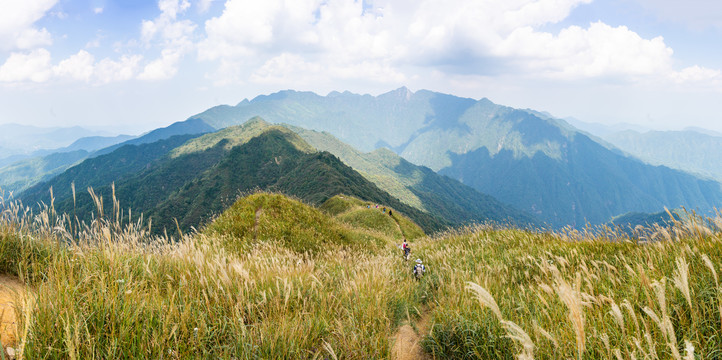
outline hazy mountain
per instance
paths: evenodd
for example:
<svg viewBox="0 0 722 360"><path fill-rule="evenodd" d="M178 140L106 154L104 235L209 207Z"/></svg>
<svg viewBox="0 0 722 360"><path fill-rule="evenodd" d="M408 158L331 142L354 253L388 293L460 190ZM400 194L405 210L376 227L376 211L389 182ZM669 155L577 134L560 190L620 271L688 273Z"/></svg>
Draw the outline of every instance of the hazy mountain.
<svg viewBox="0 0 722 360"><path fill-rule="evenodd" d="M40 182L48 180L61 173L74 164L86 158L89 153L83 149L74 151L55 153L41 157L32 158L20 161L0 169L0 189L11 192L18 193Z"/></svg>
<svg viewBox="0 0 722 360"><path fill-rule="evenodd" d="M699 133L717 137L722 137L722 133L715 131L703 128L692 126L688 127L686 127L681 131L690 131L697 132Z"/></svg>
<svg viewBox="0 0 722 360"><path fill-rule="evenodd" d="M572 128L560 125L559 121L527 111L496 105L487 99L475 100L422 90L414 93L404 88L377 96L337 93L321 96L307 92L285 91L244 101L235 106L216 107L190 118L200 119L217 128L235 124L258 114L273 123L284 123L327 132L363 151L372 151L380 147L388 147L409 161L453 177L478 190L535 215L554 225L570 224L580 226L587 222L602 223L617 215L633 211L642 212L660 211L663 206L674 208L681 206L708 211L722 202L722 192L718 183L699 179L682 172L663 167L654 167L612 151Z"/></svg>
<svg viewBox="0 0 722 360"><path fill-rule="evenodd" d="M722 181L722 137L703 133L696 131L651 131L643 133L632 131L624 131L606 135L605 140L617 147L651 164L668 166L674 168L683 170Z"/></svg>
<svg viewBox="0 0 722 360"><path fill-rule="evenodd" d="M563 119L564 120L576 128L589 134L603 138L608 135L617 132L630 130L632 131L643 132L650 131L651 129L643 126L627 123L617 123L612 125L600 124L602 123L586 122L572 117L568 117Z"/></svg>
<svg viewBox="0 0 722 360"><path fill-rule="evenodd" d="M149 132L138 137L100 150L96 152L96 155L105 154L109 153L122 146L129 145L135 145L151 143L178 135L197 135L216 131L217 130L200 119L190 119L188 120L174 123L166 127L156 129Z"/></svg>
<svg viewBox="0 0 722 360"><path fill-rule="evenodd" d="M13 164L15 168L27 166L34 163L36 164L40 162L47 161L52 162L64 157L61 155L54 155L52 159L41 159L44 157L55 154L83 151L87 153L90 153L99 149L114 145L128 140L135 137L127 135L119 135L117 136L98 136L84 137L77 140L68 146L55 149L47 149L37 150L30 153L18 154L12 155L4 158L0 158L0 169L5 170L3 168ZM44 176L45 174L37 173L36 175ZM12 174L12 176L17 176L21 174ZM7 184L0 182L0 186ZM66 165L71 165L71 162Z"/></svg>
<svg viewBox="0 0 722 360"><path fill-rule="evenodd" d="M54 152L67 152L81 150L91 152L111 146L136 138L135 136L127 135L119 135L117 136L98 136L84 137L77 140L70 145L64 148L58 149Z"/></svg>
<svg viewBox="0 0 722 360"><path fill-rule="evenodd" d="M4 160L16 160L9 164L3 164L3 160L0 160L0 188L10 191L20 192L42 181L48 180L72 166L85 159L109 153L125 145L136 145L149 143L168 138L175 135L192 134L199 134L214 131L211 127L198 120L193 120L174 123L167 127L154 130L140 137L121 135L110 137L101 136L85 137L77 140L67 147L51 150L39 150L29 155L18 155Z"/></svg>
<svg viewBox="0 0 722 360"><path fill-rule="evenodd" d="M34 151L42 149L50 150L68 146L78 139L90 136L107 135L106 133L86 129L78 126L72 127L39 127L16 124L0 124L0 148L4 149L6 157L11 155L28 154Z"/></svg>

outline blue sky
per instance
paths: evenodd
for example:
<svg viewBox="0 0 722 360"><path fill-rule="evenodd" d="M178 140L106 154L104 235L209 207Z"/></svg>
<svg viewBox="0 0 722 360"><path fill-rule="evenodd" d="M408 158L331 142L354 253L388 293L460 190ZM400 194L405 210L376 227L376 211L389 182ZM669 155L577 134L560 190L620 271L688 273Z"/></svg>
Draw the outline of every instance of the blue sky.
<svg viewBox="0 0 722 360"><path fill-rule="evenodd" d="M79 0L0 0L0 122L50 126L82 125L135 134L175 122L218 104L235 104L243 99L284 89L309 90L323 95L333 90L378 94L406 85L412 90L429 89L478 99L484 97L503 105L547 111L557 116L609 124L624 122L657 129L678 129L694 125L722 132L722 112L718 110L722 84L722 2L706 0L403 0L364 1L340 0Z"/></svg>

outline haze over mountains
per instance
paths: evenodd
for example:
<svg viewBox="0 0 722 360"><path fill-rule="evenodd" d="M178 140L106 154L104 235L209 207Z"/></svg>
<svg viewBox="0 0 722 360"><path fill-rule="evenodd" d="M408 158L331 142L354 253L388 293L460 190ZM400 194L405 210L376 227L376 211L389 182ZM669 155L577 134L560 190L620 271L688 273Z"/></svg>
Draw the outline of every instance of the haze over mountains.
<svg viewBox="0 0 722 360"><path fill-rule="evenodd" d="M15 168L0 169L0 179L6 189L9 179L26 177L25 188L35 184L19 196L27 203L48 202L48 190L52 185L58 206L67 211L73 208L70 187L73 182L83 198L89 186L108 197L112 181L122 204L152 216L157 224L175 229L174 218L184 230L198 225L221 210L241 192L259 189L284 191L316 204L342 192L370 201L382 202L404 212L428 230L472 222L511 221L517 224L547 224L554 226L600 224L627 213L653 213L682 206L706 212L722 203L720 183L667 167L650 165L611 146L613 138L598 139L544 113L501 106L486 99L476 100L424 90L415 92L402 88L377 96L333 92L326 96L289 90L245 100L234 106L221 105L140 137L96 151L45 159L32 178ZM327 191L311 185L320 174L344 184ZM261 168L251 169L242 163L249 162ZM316 151L326 152L330 155L317 157ZM272 129L282 134L269 135ZM284 124L277 128L268 123ZM669 165L669 160L655 163Z"/></svg>
<svg viewBox="0 0 722 360"><path fill-rule="evenodd" d="M402 88L376 97L336 92L323 96L307 92L285 91L244 101L235 106L218 106L190 118L200 119L217 128L243 122L247 118L258 115L271 122L291 124L330 133L358 149L370 151L383 146L388 147L409 161L450 176L478 190L530 213L555 226L567 225L582 226L587 222L600 223L627 212L658 212L664 207L684 206L708 212L722 200L719 183L712 181L702 180L683 172L664 167L651 166L603 146L582 133L554 119L495 104L487 99L476 100L423 90L415 92Z"/></svg>

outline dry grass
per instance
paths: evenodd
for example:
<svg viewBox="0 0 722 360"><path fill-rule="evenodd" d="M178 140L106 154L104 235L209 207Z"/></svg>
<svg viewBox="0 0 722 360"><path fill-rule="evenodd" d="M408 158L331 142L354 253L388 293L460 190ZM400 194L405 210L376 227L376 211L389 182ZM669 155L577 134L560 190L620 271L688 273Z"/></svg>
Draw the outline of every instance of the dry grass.
<svg viewBox="0 0 722 360"><path fill-rule="evenodd" d="M25 358L184 358L391 358L391 336L404 319L421 316L419 309L431 309L430 330L421 345L436 358L550 359L565 358L683 359L717 357L722 346L722 294L716 269L722 260L720 218L702 220L693 214L667 228L638 229L633 237L608 228L543 232L482 226L459 229L415 241L414 256L422 258L429 269L421 282L411 281L411 267L402 261L392 239L363 251L355 247L322 249L308 254L283 245L288 241L268 239L235 249L223 245L228 239L216 234L187 234L181 238L153 237L142 217L134 218L114 201L111 208L96 198L97 216L90 224L81 223L71 215L56 214L50 205L35 213L15 202L3 202L0 217L0 272L15 275L35 290L19 310L20 355Z"/></svg>

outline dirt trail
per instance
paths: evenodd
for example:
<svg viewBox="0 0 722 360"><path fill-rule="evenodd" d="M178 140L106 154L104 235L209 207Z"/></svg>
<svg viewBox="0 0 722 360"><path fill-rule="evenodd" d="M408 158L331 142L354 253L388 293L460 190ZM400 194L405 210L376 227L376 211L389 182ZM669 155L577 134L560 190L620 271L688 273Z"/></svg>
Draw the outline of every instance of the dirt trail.
<svg viewBox="0 0 722 360"><path fill-rule="evenodd" d="M257 236L259 220L262 211L262 207L259 206L255 212L254 225L253 229L254 235L254 243L257 239Z"/></svg>
<svg viewBox="0 0 722 360"><path fill-rule="evenodd" d="M17 329L15 309L16 301L22 301L24 295L25 287L17 277L6 275L0 275L0 342L4 347L17 345L18 338L16 333Z"/></svg>
<svg viewBox="0 0 722 360"><path fill-rule="evenodd" d="M392 359L401 360L414 360L421 359L421 360L432 359L429 355L424 353L420 343L424 335L428 333L430 324L431 312L427 309L422 309L422 315L420 319L414 322L416 329L407 323L401 326L393 338L393 348L391 352Z"/></svg>

